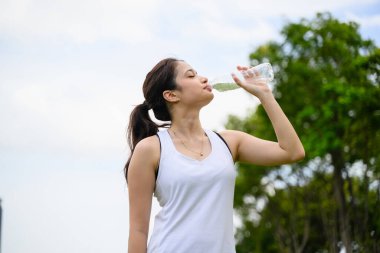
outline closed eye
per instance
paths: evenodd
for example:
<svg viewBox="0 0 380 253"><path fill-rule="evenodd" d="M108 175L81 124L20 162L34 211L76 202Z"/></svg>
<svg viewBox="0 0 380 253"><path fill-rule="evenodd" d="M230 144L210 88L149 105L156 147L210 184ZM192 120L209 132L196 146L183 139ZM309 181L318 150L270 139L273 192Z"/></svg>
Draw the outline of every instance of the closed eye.
<svg viewBox="0 0 380 253"><path fill-rule="evenodd" d="M196 77L197 73L195 70L190 69L187 71L188 75L186 75L190 78Z"/></svg>

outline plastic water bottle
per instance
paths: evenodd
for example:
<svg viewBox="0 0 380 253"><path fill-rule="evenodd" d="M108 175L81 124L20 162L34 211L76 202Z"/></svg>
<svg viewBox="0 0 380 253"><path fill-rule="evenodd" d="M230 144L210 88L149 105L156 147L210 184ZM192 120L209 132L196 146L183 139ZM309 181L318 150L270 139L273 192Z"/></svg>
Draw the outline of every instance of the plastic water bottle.
<svg viewBox="0 0 380 253"><path fill-rule="evenodd" d="M253 75L253 80L258 80L267 82L271 82L274 78L273 68L272 67L270 63L263 63L256 66L252 67L247 70L239 72L239 79L243 80L244 76L249 75ZM241 88L235 82L232 78L232 76L222 76L216 78L210 82L211 86L216 90L220 92L222 92L236 89Z"/></svg>

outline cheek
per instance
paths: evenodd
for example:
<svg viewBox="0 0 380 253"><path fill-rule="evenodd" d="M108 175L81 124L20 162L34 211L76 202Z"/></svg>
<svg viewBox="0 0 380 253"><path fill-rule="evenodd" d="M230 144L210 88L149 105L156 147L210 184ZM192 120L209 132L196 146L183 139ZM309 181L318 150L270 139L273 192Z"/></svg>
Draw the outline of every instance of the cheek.
<svg viewBox="0 0 380 253"><path fill-rule="evenodd" d="M184 95L189 94L195 94L200 93L201 90L200 87L197 87L196 83L192 82L189 80L184 80L186 81L181 81L176 84L180 87L181 91Z"/></svg>
<svg viewBox="0 0 380 253"><path fill-rule="evenodd" d="M193 87L183 87L183 89L181 92L181 98L182 102L188 103L186 102L192 103L198 100L201 96L201 94L202 90L196 89Z"/></svg>

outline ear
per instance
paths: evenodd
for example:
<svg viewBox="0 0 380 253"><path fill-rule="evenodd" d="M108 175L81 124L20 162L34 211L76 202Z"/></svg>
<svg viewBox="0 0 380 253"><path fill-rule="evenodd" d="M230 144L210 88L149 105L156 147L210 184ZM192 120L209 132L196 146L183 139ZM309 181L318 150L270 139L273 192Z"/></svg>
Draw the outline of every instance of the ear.
<svg viewBox="0 0 380 253"><path fill-rule="evenodd" d="M177 95L175 90L166 90L163 92L163 96L166 101L174 103L174 102L178 102L180 100L178 96Z"/></svg>

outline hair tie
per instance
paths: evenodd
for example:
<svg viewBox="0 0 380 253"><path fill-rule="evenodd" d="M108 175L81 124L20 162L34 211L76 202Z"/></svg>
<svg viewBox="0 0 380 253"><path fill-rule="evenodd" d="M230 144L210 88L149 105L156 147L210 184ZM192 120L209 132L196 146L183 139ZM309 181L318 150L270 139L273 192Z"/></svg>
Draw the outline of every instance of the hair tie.
<svg viewBox="0 0 380 253"><path fill-rule="evenodd" d="M145 108L148 110L151 109L147 101L145 100L142 104L144 107Z"/></svg>

